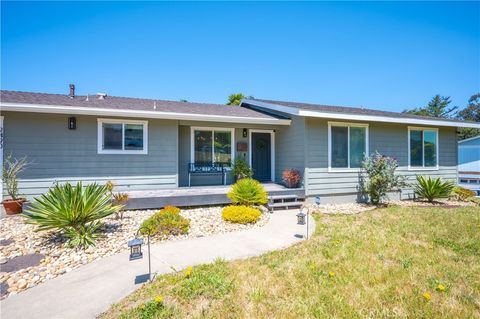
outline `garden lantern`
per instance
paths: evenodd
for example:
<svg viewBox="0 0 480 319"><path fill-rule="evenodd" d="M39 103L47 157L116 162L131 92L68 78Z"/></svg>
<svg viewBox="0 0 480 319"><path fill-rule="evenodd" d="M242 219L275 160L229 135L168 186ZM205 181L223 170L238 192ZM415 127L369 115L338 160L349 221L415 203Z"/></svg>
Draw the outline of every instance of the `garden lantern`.
<svg viewBox="0 0 480 319"><path fill-rule="evenodd" d="M128 246L130 249L130 255L129 260L134 260L143 258L143 255L141 247L144 242L143 239L139 238L136 238L129 241L128 242Z"/></svg>
<svg viewBox="0 0 480 319"><path fill-rule="evenodd" d="M306 214L302 212L303 208L296 216L297 216L297 224L301 225L305 225L305 220Z"/></svg>
<svg viewBox="0 0 480 319"><path fill-rule="evenodd" d="M297 216L297 224L300 225L307 225L306 230L306 239L308 239L309 228L308 221L309 208L305 206L303 206L300 211L296 216Z"/></svg>
<svg viewBox="0 0 480 319"><path fill-rule="evenodd" d="M148 229L144 227L140 227L137 231L135 235L135 238L129 241L128 242L128 247L130 247L130 255L129 259L130 261L143 258L142 248L142 244L144 244L144 240L142 238L138 238L138 236L142 229L147 230L146 234L147 238L148 252L148 280L152 282L151 267L151 259L150 238L150 234Z"/></svg>
<svg viewBox="0 0 480 319"><path fill-rule="evenodd" d="M317 205L321 205L319 204L321 203L320 196L316 196L315 198L315 202Z"/></svg>

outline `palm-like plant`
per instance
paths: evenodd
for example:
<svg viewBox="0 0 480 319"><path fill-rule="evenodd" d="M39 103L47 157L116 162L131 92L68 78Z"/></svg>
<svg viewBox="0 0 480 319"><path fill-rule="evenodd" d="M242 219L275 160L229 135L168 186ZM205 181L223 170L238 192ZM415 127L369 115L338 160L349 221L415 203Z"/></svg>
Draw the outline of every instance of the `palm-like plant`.
<svg viewBox="0 0 480 319"><path fill-rule="evenodd" d="M450 196L454 187L454 182L449 180L443 181L439 178L432 179L429 175L428 177L422 176L417 176L417 184L414 189L415 193L418 197L427 199L429 202L433 202L436 198L446 198Z"/></svg>
<svg viewBox="0 0 480 319"><path fill-rule="evenodd" d="M62 230L68 239L68 245L76 247L78 246L83 247L94 245L96 239L99 235L98 230L102 224L99 220L112 214L117 211L119 207L112 205L106 186L101 186L97 184L91 184L85 187L79 182L75 187L68 183L61 185L55 185L47 194L43 195L39 198L35 198L29 209L23 213L27 223L37 225L38 231L56 229Z"/></svg>
<svg viewBox="0 0 480 319"><path fill-rule="evenodd" d="M226 195L234 204L241 205L249 206L256 205L263 205L267 203L268 199L268 194L265 190L262 184L256 180L249 178L245 178L237 181L232 187L231 191Z"/></svg>

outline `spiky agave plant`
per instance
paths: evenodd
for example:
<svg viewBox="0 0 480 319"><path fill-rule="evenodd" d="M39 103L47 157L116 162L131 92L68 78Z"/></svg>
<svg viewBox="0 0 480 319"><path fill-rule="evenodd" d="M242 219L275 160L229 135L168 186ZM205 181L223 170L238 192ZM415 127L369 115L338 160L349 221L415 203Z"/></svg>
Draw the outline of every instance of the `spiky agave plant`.
<svg viewBox="0 0 480 319"><path fill-rule="evenodd" d="M75 187L68 183L61 185L57 184L46 193L39 198L35 198L32 204L23 214L27 223L37 225L37 231L56 229L61 230L68 239L68 244L73 247L87 247L95 244L95 241L100 235L98 231L102 224L99 220L112 214L117 211L119 207L112 205L110 199L106 186L101 186L97 184L91 184L84 187L80 181Z"/></svg>
<svg viewBox="0 0 480 319"><path fill-rule="evenodd" d="M450 196L454 187L454 182L449 180L443 181L439 178L432 179L429 175L428 177L422 176L417 176L417 184L414 189L415 193L418 197L427 199L429 202L433 202L436 198L446 198Z"/></svg>

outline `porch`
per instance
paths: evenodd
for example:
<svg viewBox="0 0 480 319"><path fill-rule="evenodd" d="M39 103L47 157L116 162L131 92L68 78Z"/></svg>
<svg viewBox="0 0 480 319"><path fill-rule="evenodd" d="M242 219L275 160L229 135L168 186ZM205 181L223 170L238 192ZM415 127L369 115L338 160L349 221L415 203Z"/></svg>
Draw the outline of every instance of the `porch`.
<svg viewBox="0 0 480 319"><path fill-rule="evenodd" d="M201 186L183 187L168 189L141 191L132 191L128 192L129 196L129 200L127 204L127 209L151 209L160 208L169 205L181 207L186 207L212 205L218 205L229 204L230 202L226 195L230 191L231 185L218 185L216 186ZM301 198L305 198L305 188L300 188L290 189L278 184L272 183L263 183L263 185L270 196L295 195Z"/></svg>

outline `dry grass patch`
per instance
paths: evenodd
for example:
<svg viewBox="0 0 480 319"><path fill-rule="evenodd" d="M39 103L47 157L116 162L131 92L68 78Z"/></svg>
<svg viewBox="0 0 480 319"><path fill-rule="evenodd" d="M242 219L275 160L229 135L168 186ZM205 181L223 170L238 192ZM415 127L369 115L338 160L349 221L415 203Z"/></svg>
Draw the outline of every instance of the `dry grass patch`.
<svg viewBox="0 0 480 319"><path fill-rule="evenodd" d="M140 289L110 309L102 318L141 318L136 311L139 304L147 302L157 295L164 295L168 312L155 314L152 318L162 318L167 315L178 318L406 318L480 318L480 207L466 207L458 209L389 207L355 215L316 215L317 223L316 235L309 240L289 248L246 260L229 263L219 261L213 264L194 267L190 278L186 278L183 272L159 277L155 282ZM328 218L328 224L320 221Z"/></svg>

